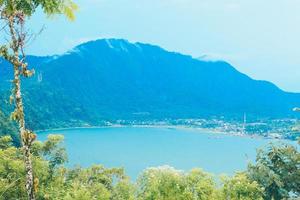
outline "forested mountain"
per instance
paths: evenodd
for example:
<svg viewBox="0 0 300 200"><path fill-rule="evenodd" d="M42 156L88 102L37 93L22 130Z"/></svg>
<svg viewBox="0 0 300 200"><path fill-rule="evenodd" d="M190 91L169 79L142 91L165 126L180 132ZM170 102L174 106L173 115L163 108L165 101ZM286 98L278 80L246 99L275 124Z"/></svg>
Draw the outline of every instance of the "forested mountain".
<svg viewBox="0 0 300 200"><path fill-rule="evenodd" d="M124 40L110 39L103 39L82 44L62 55L43 57L28 56L28 61L35 69L36 73L33 78L25 80L23 86L26 114L30 128L40 129L83 124L97 125L103 120L130 119L195 118L217 116L233 117L240 116L245 112L255 117L287 117L293 115L292 108L300 105L300 94L288 93L283 91L270 82L254 80L238 71L228 63L220 61L216 62L203 61L181 54L167 51L157 46L139 43L130 43ZM10 90L9 81L12 77L7 64L3 61L0 66L0 80L1 104L7 114L9 106L5 101Z"/></svg>

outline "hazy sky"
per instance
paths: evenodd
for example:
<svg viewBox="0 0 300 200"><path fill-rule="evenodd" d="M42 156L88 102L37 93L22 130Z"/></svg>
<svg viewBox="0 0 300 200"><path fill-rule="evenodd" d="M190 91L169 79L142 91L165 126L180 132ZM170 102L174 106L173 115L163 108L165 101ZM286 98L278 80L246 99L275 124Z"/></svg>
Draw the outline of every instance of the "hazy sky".
<svg viewBox="0 0 300 200"><path fill-rule="evenodd" d="M70 23L60 17L49 20L39 13L33 17L30 26L36 33L45 24L45 29L42 33L29 48L29 53L41 55L62 53L82 42L98 38L123 38L133 42L137 41L159 45L168 50L176 51L198 57L205 55L212 59L222 59L228 61L241 71L256 79L262 79L272 81L284 90L300 92L300 0L150 0L76 0L80 8L75 22Z"/></svg>

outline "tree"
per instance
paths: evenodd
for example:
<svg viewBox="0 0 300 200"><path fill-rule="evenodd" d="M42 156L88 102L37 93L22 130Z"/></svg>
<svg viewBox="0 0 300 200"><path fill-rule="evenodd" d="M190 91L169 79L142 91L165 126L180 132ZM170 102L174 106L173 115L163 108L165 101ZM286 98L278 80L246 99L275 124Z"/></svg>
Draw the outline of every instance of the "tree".
<svg viewBox="0 0 300 200"><path fill-rule="evenodd" d="M14 105L14 110L11 115L11 118L17 122L19 127L19 132L23 149L23 153L26 173L26 183L25 185L29 200L35 199L35 193L34 188L38 188L33 184L38 183L37 177L34 177L34 173L32 165L31 154L30 148L37 136L30 130L26 128L23 102L21 90L21 77L29 77L33 75L34 71L29 69L26 60L25 49L28 38L28 32L26 29L26 23L39 6L47 15L60 14L64 14L70 19L74 19L74 12L76 9L76 5L70 0L28 0L30 1L22 0L0 0L0 12L1 20L4 24L3 30L9 34L8 44L2 45L0 48L0 55L9 62L12 66L14 74L13 81L12 80L13 86L12 94L9 101Z"/></svg>
<svg viewBox="0 0 300 200"><path fill-rule="evenodd" d="M162 167L154 168L150 168L144 171L138 179L137 184L137 199L146 200L158 199L163 200L212 200L217 199L217 192L214 181L210 175L206 173L199 169L194 169L187 173L175 169L167 166L166 167Z"/></svg>
<svg viewBox="0 0 300 200"><path fill-rule="evenodd" d="M261 185L264 189L264 199L269 200L273 199L275 200L279 200L290 197L290 194L295 195L299 197L300 193L300 154L295 146L286 144L276 145L272 144L265 150L259 150L257 156L255 165L251 164L248 168L248 173L251 180L255 181Z"/></svg>
<svg viewBox="0 0 300 200"><path fill-rule="evenodd" d="M194 199L205 200L211 200L218 199L218 192L216 188L216 185L211 175L205 172L200 169L192 169L186 176L187 187L187 191L189 191L192 195Z"/></svg>
<svg viewBox="0 0 300 200"><path fill-rule="evenodd" d="M231 177L223 177L222 199L227 200L254 200L252 199L258 200L262 200L263 193L263 189L257 182L253 181L250 180L245 173L238 173Z"/></svg>
<svg viewBox="0 0 300 200"><path fill-rule="evenodd" d="M167 166L163 167L154 168L150 168L144 171L142 175L138 178L138 199L143 200L150 200L154 199L167 200L179 200L190 199L186 193L185 195L185 184L183 178L183 172L179 171Z"/></svg>

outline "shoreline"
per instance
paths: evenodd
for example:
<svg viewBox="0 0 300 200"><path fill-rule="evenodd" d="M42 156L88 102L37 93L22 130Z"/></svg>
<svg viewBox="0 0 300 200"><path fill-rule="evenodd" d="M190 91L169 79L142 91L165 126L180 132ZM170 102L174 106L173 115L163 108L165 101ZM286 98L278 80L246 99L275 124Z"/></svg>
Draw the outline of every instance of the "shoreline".
<svg viewBox="0 0 300 200"><path fill-rule="evenodd" d="M238 137L256 139L274 140L281 141L294 141L292 140L272 138L271 138L258 135L251 135L236 133L229 133L225 131L213 130L214 129L205 128L193 127L181 125L121 125L117 124L119 125L112 125L104 126L106 125L100 126L80 126L61 128L48 129L42 130L40 130L34 131L38 134L42 132L59 131L77 129L87 129L108 128L165 128L169 129L186 130L198 132L198 134L205 133L213 135L221 135ZM52 133L47 133L50 134Z"/></svg>

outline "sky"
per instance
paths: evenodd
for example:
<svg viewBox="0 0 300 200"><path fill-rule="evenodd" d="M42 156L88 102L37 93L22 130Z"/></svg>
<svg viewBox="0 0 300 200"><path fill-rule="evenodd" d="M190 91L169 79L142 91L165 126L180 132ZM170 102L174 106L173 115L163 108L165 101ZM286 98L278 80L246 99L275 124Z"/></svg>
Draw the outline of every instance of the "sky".
<svg viewBox="0 0 300 200"><path fill-rule="evenodd" d="M48 55L64 53L80 43L90 40L105 38L119 38L126 39L132 42L136 41L158 45L168 50L191 55L196 58L201 57L207 59L228 61L240 71L256 79L272 81L285 91L300 92L300 0L166 0L74 0L79 6L76 19L73 23L68 21L61 16L47 18L40 11L31 18L29 26L32 32L37 33L43 26L43 31L38 36L28 47L28 53L36 55Z"/></svg>

